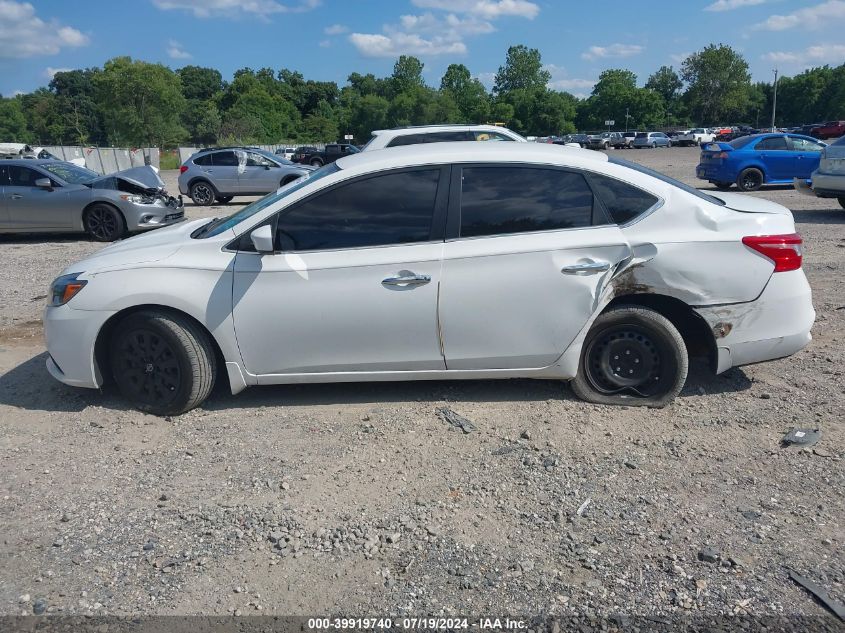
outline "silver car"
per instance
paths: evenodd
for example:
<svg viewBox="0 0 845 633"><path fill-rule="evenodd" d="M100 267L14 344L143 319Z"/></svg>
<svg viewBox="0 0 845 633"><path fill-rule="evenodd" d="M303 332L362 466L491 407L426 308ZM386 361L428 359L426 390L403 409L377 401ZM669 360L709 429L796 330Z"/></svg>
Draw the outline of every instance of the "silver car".
<svg viewBox="0 0 845 633"><path fill-rule="evenodd" d="M56 160L19 159L0 161L0 233L39 232L85 232L98 241L112 241L122 238L129 232L142 231L169 225L184 220L183 201L167 194L162 181L155 169L149 166L137 167L104 176L75 164Z"/></svg>
<svg viewBox="0 0 845 633"><path fill-rule="evenodd" d="M193 155L182 164L178 181L180 193L190 196L195 204L204 206L211 205L216 201L222 204L229 202L237 195L252 196L270 193L315 169L307 165L296 165L279 156L254 148L231 147L202 150Z"/></svg>

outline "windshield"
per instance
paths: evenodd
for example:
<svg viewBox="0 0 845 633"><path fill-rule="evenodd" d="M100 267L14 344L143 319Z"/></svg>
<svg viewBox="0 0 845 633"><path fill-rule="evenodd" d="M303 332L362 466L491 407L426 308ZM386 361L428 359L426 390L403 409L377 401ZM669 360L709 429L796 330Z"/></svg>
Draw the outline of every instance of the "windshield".
<svg viewBox="0 0 845 633"><path fill-rule="evenodd" d="M671 185L679 188L686 192L712 203L724 206L724 202L716 197L712 196L671 177L633 162L610 156L608 162L624 166L644 174L651 176Z"/></svg>
<svg viewBox="0 0 845 633"><path fill-rule="evenodd" d="M57 163L41 164L40 167L68 184L86 184L101 176L97 173L70 163L58 162Z"/></svg>
<svg viewBox="0 0 845 633"><path fill-rule="evenodd" d="M224 232L269 206L288 196L308 184L339 171L339 167L333 163L331 163L310 173L280 188L276 191L248 205L239 211L229 216L213 220L192 234L192 238L204 238L216 236Z"/></svg>

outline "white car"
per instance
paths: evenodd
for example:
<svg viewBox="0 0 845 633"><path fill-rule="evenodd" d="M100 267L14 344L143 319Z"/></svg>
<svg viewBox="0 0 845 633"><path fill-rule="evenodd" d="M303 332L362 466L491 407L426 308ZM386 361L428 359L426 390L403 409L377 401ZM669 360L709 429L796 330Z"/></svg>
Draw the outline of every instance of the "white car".
<svg viewBox="0 0 845 633"><path fill-rule="evenodd" d="M296 148L290 147L280 148L276 149L275 154L276 155L289 161L291 161L293 156L296 152Z"/></svg>
<svg viewBox="0 0 845 633"><path fill-rule="evenodd" d="M472 125L446 124L441 125L402 127L384 130L375 130L370 140L362 147L361 151L369 151L386 148L402 146L443 142L472 141L500 141L529 142L525 138L513 131L503 127L491 125Z"/></svg>
<svg viewBox="0 0 845 633"><path fill-rule="evenodd" d="M676 144L683 146L690 146L701 145L713 142L715 139L715 135L704 128L695 128L685 132L678 133L674 140Z"/></svg>
<svg viewBox="0 0 845 633"><path fill-rule="evenodd" d="M356 381L527 378L571 380L576 395L593 403L662 406L673 400L685 383L689 354L705 354L717 374L735 366L788 356L808 344L815 316L809 286L801 267L801 244L790 210L772 202L735 193L707 194L635 164L597 152L535 143L439 143L346 156L222 219L201 219L120 242L66 268L54 282L44 317L49 373L68 385L97 389L111 380L135 407L158 414L179 414L203 402L216 380L226 380L233 394L251 385Z"/></svg>

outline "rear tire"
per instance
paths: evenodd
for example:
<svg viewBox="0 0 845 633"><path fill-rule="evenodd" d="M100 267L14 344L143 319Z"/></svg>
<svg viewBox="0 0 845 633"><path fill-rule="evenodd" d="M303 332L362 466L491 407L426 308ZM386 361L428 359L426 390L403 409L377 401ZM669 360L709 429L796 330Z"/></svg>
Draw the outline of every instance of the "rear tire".
<svg viewBox="0 0 845 633"><path fill-rule="evenodd" d="M126 316L116 327L110 342L110 367L116 384L122 395L140 410L157 415L178 415L196 407L206 399L213 387L216 374L216 357L208 333L185 316L153 310L146 310Z"/></svg>
<svg viewBox="0 0 845 633"><path fill-rule="evenodd" d="M194 203L199 206L208 206L212 205L217 195L218 195L212 185L206 181L198 181L191 185L189 192L190 197Z"/></svg>
<svg viewBox="0 0 845 633"><path fill-rule="evenodd" d="M310 161L310 165L316 167L321 167L323 166L323 162L321 160L317 159L312 159L314 160Z"/></svg>
<svg viewBox="0 0 845 633"><path fill-rule="evenodd" d="M111 242L122 238L126 232L126 223L120 211L108 204L102 203L97 203L87 209L83 217L83 224L86 232L93 240L101 242Z"/></svg>
<svg viewBox="0 0 845 633"><path fill-rule="evenodd" d="M762 172L758 169L754 168L747 168L740 173L737 179L737 186L742 191L757 191L762 185L764 180Z"/></svg>
<svg viewBox="0 0 845 633"><path fill-rule="evenodd" d="M597 404L646 406L660 408L670 403L680 392L684 385L688 370L688 356L684 342L679 332L669 320L653 310L633 305L621 305L600 315L591 328L584 343L577 375L571 382L572 391L583 400Z"/></svg>

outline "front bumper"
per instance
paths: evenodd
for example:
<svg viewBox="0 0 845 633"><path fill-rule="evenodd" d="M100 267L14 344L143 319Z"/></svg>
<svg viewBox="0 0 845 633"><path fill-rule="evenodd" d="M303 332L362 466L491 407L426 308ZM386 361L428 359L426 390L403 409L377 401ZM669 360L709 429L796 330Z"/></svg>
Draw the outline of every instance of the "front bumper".
<svg viewBox="0 0 845 633"><path fill-rule="evenodd" d="M117 312L111 311L99 311L75 310L68 304L59 307L47 306L43 314L44 333L48 352L47 369L54 378L70 386L90 388L99 388L103 383L103 379L96 364L94 352L97 335L107 320Z"/></svg>
<svg viewBox="0 0 845 633"><path fill-rule="evenodd" d="M811 329L815 319L811 289L803 270L774 273L762 294L754 302L697 308L694 309L710 326L716 338L717 356L717 373L721 373L732 367L772 360L792 355L806 346L811 340Z"/></svg>
<svg viewBox="0 0 845 633"><path fill-rule="evenodd" d="M159 198L151 204L124 202L121 206L129 231L142 231L171 225L185 220L183 201L179 198L169 197L166 202Z"/></svg>
<svg viewBox="0 0 845 633"><path fill-rule="evenodd" d="M845 174L830 174L820 173L817 169L811 176L812 188L816 195L820 197L840 197L845 196Z"/></svg>

